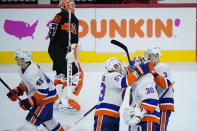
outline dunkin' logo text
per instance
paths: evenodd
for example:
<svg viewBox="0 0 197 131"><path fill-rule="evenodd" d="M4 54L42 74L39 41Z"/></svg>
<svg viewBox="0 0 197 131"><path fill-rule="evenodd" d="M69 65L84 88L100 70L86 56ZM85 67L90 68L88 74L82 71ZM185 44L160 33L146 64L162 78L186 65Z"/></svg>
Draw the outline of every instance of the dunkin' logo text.
<svg viewBox="0 0 197 131"><path fill-rule="evenodd" d="M82 20L79 20L79 27L80 25L82 30L79 31L79 38L83 38L84 37L89 33L91 33L92 36L96 38L101 38L107 35L109 35L110 38L114 38L115 36L119 34L122 38L128 37L133 38L137 36L141 38L147 37L150 38L154 37L159 38L161 37L162 33L163 32L166 37L171 38L173 35L173 31L175 27L179 27L181 22L179 18L178 18L174 20L170 18L165 21L163 21L160 19L154 19L156 20L150 19L145 20L143 19L136 20L134 19L128 19L130 20L123 19L119 22L115 21L117 20L111 19L109 20L103 19L100 21L93 19L90 22L90 26L86 21ZM100 22L100 27L97 26L98 22ZM108 32L109 34L106 33Z"/></svg>

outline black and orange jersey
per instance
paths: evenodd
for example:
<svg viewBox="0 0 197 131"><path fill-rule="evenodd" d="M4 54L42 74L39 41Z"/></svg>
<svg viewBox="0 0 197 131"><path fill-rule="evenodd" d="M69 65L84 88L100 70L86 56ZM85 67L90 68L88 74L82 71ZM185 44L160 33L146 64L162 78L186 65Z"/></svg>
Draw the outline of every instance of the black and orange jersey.
<svg viewBox="0 0 197 131"><path fill-rule="evenodd" d="M50 27L49 34L50 40L50 44L60 44L65 46L66 47L68 46L69 38L69 14L66 10L59 12L53 19ZM71 44L74 43L78 43L78 28L79 24L77 17L73 14L71 12L71 23L70 27L71 33Z"/></svg>

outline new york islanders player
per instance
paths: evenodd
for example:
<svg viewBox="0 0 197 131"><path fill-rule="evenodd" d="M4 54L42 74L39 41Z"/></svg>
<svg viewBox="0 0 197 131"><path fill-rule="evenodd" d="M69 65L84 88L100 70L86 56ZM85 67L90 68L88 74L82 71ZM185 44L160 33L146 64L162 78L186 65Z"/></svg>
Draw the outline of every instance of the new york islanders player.
<svg viewBox="0 0 197 131"><path fill-rule="evenodd" d="M155 86L156 85L154 79L153 75L150 73L149 73L142 76L132 85L129 98L127 99L130 99L130 105L124 109L123 113L124 119L127 125L131 126L130 127L129 131L156 131L157 126L160 124L160 118L159 105L159 100L157 92ZM140 58L136 58L133 60L138 62L134 64L135 66L142 62L143 63L142 59ZM153 68L153 64L150 69L151 72Z"/></svg>
<svg viewBox="0 0 197 131"><path fill-rule="evenodd" d="M170 116L172 111L174 112L174 91L173 87L172 76L169 68L167 64L163 63L161 63L159 59L160 59L161 55L161 51L160 47L155 46L151 46L153 47L148 48L144 55L144 56L148 58L145 59L149 59L153 62L154 68L154 72L152 72L154 76L154 79L156 83L156 89L158 93L159 97L159 104L161 117L160 121L160 125L157 129L157 131L167 131L167 128Z"/></svg>
<svg viewBox="0 0 197 131"><path fill-rule="evenodd" d="M97 104L94 116L94 131L118 131L119 129L120 114L119 113L120 106L122 105L122 94L123 90L129 86L130 86L143 74L147 74L149 71L149 64L137 66L139 67L132 73L130 73L129 68L122 68L121 65L120 61L116 58L113 57L109 59L104 63L105 68L107 71L102 77L101 87L100 88L99 103Z"/></svg>
<svg viewBox="0 0 197 131"><path fill-rule="evenodd" d="M12 101L16 101L16 96L22 96L25 92L28 98L24 99L19 103L21 108L24 110L27 110L31 108L32 112L38 116L45 124L50 130L55 131L62 131L64 130L60 124L60 123L56 122L54 118L53 117L53 105L56 100L57 100L58 96L55 88L52 81L49 78L41 69L38 65L31 60L32 54L31 56L31 52L26 49L17 49L14 55L18 66L18 72L20 76L21 80L21 82L17 87L12 89L12 92L10 91L7 95ZM31 112L29 112L26 117L25 128L29 131L36 131L38 130L38 126L41 124L39 120L34 117ZM13 91L14 94L12 94Z"/></svg>
<svg viewBox="0 0 197 131"><path fill-rule="evenodd" d="M83 83L83 71L77 58L78 57L74 57L74 61L72 63L72 75L73 85L72 89L69 88L65 89L70 91L68 92L71 92L69 96L65 96L65 92L64 87L68 86L67 85L67 60L71 57L69 56L74 55L76 56L77 51L73 51L78 48L78 32L79 24L78 19L75 15L75 4L73 0L60 0L59 3L59 7L61 8L61 12L57 13L53 19L51 24L49 33L50 41L48 52L53 62L53 68L56 72L56 77L54 81L54 85L62 84L57 87L59 93L60 99L55 103L58 105L71 109L73 108L77 110L80 110L81 106L79 102L75 99L70 99L64 100L71 95L78 96L81 90ZM70 39L71 45L71 49L72 51L68 53L69 38L69 34L71 34ZM69 10L71 10L71 11L70 31L69 28Z"/></svg>

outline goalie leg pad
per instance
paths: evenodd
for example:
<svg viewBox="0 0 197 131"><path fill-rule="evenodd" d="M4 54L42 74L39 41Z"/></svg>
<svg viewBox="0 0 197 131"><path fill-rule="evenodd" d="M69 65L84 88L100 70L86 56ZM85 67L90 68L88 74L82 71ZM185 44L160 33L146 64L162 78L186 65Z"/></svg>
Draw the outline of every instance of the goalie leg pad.
<svg viewBox="0 0 197 131"><path fill-rule="evenodd" d="M55 86L59 84L62 84L61 80L56 79L55 78L54 83Z"/></svg>
<svg viewBox="0 0 197 131"><path fill-rule="evenodd" d="M81 107L75 100L69 99L68 101L69 105L73 107L75 109L80 110L81 108Z"/></svg>
<svg viewBox="0 0 197 131"><path fill-rule="evenodd" d="M73 93L78 96L82 88L83 84L83 76L84 76L81 66L80 68L80 64L78 62L79 71L78 75L79 73L79 79L77 84L75 88Z"/></svg>
<svg viewBox="0 0 197 131"><path fill-rule="evenodd" d="M55 77L54 84L55 86L59 84L62 84L63 83L65 78L65 74L60 74L56 76Z"/></svg>
<svg viewBox="0 0 197 131"><path fill-rule="evenodd" d="M84 100L78 96L74 94L71 94L68 100L69 105L78 110L82 109L81 108L81 105L85 105L86 104L85 100Z"/></svg>

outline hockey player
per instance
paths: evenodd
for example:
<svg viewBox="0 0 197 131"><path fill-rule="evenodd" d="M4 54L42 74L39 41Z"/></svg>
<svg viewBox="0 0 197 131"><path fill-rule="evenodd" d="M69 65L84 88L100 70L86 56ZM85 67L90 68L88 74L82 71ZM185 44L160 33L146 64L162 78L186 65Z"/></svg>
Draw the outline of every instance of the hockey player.
<svg viewBox="0 0 197 131"><path fill-rule="evenodd" d="M22 100L19 104L20 106L23 110L27 110L31 109L33 113L37 115L40 119L40 121L34 117L32 113L30 112L27 114L26 119L25 126L26 130L31 131L37 131L39 126L42 120L49 129L49 130L56 131L62 131L64 130L60 124L60 123L56 122L54 118L53 117L53 105L56 100L57 100L58 96L55 88L52 81L46 75L37 64L32 61L31 58L32 57L31 52L25 49L17 49L14 55L18 66L18 71L21 79L21 83L15 88L12 89L7 95L12 101L16 101L16 96L22 96L26 91L27 98Z"/></svg>
<svg viewBox="0 0 197 131"><path fill-rule="evenodd" d="M82 69L78 60L77 49L78 51L78 30L79 26L77 17L75 15L75 4L73 0L60 0L59 3L59 7L61 8L61 12L57 13L56 15L52 21L52 22L49 33L50 41L48 52L53 62L53 68L56 72L56 77L54 81L54 85L63 84L57 87L59 94L60 98L56 103L59 107L59 105L70 109L74 109L78 111L79 111L81 107L80 102L79 102L75 99L68 99L71 95L75 98L78 96L81 90L83 83L83 73ZM68 89L63 88L67 86L67 62L66 58L69 59L71 55L75 55L74 60L72 63L72 73L73 87ZM70 31L69 28L69 10L71 10L71 12ZM71 49L72 51L68 53L69 43L70 40L71 42ZM65 90L69 90L70 93L69 96L66 95ZM68 34L71 33L71 35Z"/></svg>
<svg viewBox="0 0 197 131"><path fill-rule="evenodd" d="M108 59L104 64L105 68L107 71L102 77L101 88L99 89L101 89L99 97L99 102L96 107L96 110L94 116L94 131L118 131L119 129L119 122L120 118L119 110L122 103L122 91L129 86L131 86L141 75L146 74L149 72L149 64L137 66L139 67L132 73L128 72L130 68L122 68L121 65L120 61L116 58L112 58Z"/></svg>
<svg viewBox="0 0 197 131"><path fill-rule="evenodd" d="M145 59L149 59L153 62L154 68L154 72L151 73L154 75L154 79L157 85L156 86L157 91L159 96L159 103L161 119L160 120L160 125L157 129L157 131L167 131L167 128L170 116L172 111L174 112L174 92L173 87L172 76L169 68L167 64L163 63L160 62L161 53L161 49L159 47L155 46L148 48L144 55L144 56L148 58Z"/></svg>
<svg viewBox="0 0 197 131"><path fill-rule="evenodd" d="M129 125L129 131L139 131L137 130L144 131L156 131L157 126L160 124L160 120L159 105L159 100L157 92L155 86L156 85L154 79L153 75L150 73L149 73L140 77L139 80L134 83L131 88L129 99L130 99L129 106L130 107L126 107L123 112L124 119L127 125ZM144 60L139 57L138 57L134 59L135 63L134 66L136 66L140 63L146 62ZM153 68L153 64L150 68L149 66L151 72L152 72Z"/></svg>

